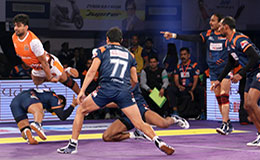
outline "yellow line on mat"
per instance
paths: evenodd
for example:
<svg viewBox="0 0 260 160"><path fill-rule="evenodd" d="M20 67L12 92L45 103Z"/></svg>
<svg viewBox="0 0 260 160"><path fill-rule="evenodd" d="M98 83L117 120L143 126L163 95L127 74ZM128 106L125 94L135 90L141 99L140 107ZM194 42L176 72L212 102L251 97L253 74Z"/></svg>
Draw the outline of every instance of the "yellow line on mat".
<svg viewBox="0 0 260 160"><path fill-rule="evenodd" d="M211 134L217 134L215 129L206 128L204 129L196 129L178 130L161 130L155 131L158 136L171 136L188 135L192 135ZM0 144L21 143L26 143L26 141L21 137L11 137L9 138L0 138ZM71 138L71 135L49 135L48 137L47 135L47 140L45 141L44 142L63 141L65 141ZM102 133L96 133L92 134L81 134L79 137L80 140L93 139L101 139L102 137ZM235 130L231 133L245 133L249 131L238 130ZM39 142L43 142L39 137L36 137L36 138Z"/></svg>

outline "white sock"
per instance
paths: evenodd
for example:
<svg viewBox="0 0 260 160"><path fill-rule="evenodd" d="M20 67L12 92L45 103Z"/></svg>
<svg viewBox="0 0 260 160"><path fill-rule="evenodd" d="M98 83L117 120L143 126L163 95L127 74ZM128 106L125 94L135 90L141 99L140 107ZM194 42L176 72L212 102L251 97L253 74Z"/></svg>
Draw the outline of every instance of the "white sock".
<svg viewBox="0 0 260 160"><path fill-rule="evenodd" d="M130 139L135 138L135 136L133 132L129 132L129 138L132 138Z"/></svg>
<svg viewBox="0 0 260 160"><path fill-rule="evenodd" d="M79 141L71 138L71 142L76 143L77 145L78 142Z"/></svg>

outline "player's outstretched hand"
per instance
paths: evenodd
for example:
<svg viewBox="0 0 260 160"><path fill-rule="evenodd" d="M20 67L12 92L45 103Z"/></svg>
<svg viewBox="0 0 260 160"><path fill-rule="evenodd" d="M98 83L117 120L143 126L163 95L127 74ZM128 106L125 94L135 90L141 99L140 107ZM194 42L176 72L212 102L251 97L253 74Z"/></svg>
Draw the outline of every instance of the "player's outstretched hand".
<svg viewBox="0 0 260 160"><path fill-rule="evenodd" d="M171 38L176 38L177 34L176 36L176 33L172 33L167 31L160 31L161 35L162 33L165 39L166 38L168 40Z"/></svg>

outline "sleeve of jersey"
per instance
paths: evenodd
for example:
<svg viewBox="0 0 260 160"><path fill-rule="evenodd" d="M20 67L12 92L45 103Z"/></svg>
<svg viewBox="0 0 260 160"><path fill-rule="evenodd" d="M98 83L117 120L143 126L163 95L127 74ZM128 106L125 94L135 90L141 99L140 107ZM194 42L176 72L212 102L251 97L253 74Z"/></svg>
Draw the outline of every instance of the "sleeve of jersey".
<svg viewBox="0 0 260 160"><path fill-rule="evenodd" d="M92 50L92 59L97 58L99 58L101 61L101 50L96 48Z"/></svg>
<svg viewBox="0 0 260 160"><path fill-rule="evenodd" d="M235 42L235 44L236 48L237 48L244 53L245 53L247 49L251 46L253 45L251 44L250 43L250 42L248 38L244 37L242 37L238 38Z"/></svg>
<svg viewBox="0 0 260 160"><path fill-rule="evenodd" d="M194 70L195 75L200 75L200 71L197 64L195 65L194 65L193 69L194 67Z"/></svg>
<svg viewBox="0 0 260 160"><path fill-rule="evenodd" d="M174 75L177 74L179 74L179 70L178 67L175 67L174 71Z"/></svg>
<svg viewBox="0 0 260 160"><path fill-rule="evenodd" d="M42 44L39 39L34 39L30 42L30 46L32 51L36 56L37 57L42 56L44 53L44 49Z"/></svg>
<svg viewBox="0 0 260 160"><path fill-rule="evenodd" d="M204 31L206 32L202 32L201 31L200 36L202 39L203 44L207 39L207 32L209 31Z"/></svg>

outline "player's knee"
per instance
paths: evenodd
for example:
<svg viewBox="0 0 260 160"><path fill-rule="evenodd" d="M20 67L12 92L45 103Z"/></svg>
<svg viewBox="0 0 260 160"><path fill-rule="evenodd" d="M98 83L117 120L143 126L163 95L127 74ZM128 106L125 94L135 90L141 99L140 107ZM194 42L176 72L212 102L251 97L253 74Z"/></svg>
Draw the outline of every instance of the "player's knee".
<svg viewBox="0 0 260 160"><path fill-rule="evenodd" d="M244 109L245 107L245 110L249 110L253 107L254 103L254 102L248 99L245 101Z"/></svg>
<svg viewBox="0 0 260 160"><path fill-rule="evenodd" d="M231 103L229 101L229 94L221 94L221 104L224 105Z"/></svg>
<svg viewBox="0 0 260 160"><path fill-rule="evenodd" d="M72 89L74 86L76 82L70 77L67 77L67 80L61 83L64 85Z"/></svg>
<svg viewBox="0 0 260 160"><path fill-rule="evenodd" d="M222 105L221 96L222 95L216 95L216 98L219 106L221 106Z"/></svg>

